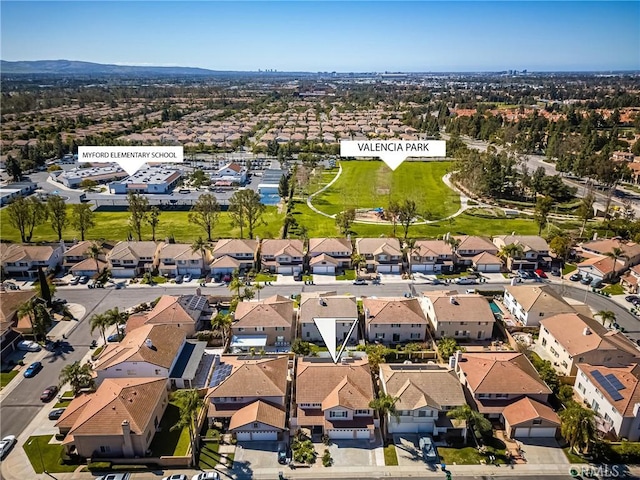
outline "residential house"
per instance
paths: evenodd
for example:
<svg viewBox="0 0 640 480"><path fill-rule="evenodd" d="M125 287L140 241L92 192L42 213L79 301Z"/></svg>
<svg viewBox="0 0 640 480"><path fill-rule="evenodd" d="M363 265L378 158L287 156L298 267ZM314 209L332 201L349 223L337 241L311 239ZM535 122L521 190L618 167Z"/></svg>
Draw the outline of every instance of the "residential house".
<svg viewBox="0 0 640 480"><path fill-rule="evenodd" d="M538 373L526 356L522 353L512 352L463 353L458 351L453 358L453 366L462 384L467 390L467 399L480 413L489 418L499 418L506 407L524 397L528 397L542 403L547 403L551 390L540 377Z"/></svg>
<svg viewBox="0 0 640 480"><path fill-rule="evenodd" d="M640 280L640 264L632 267L620 278L620 282L623 286L627 287L630 293L637 293Z"/></svg>
<svg viewBox="0 0 640 480"><path fill-rule="evenodd" d="M346 341L354 344L358 338L357 327L353 327L358 320L358 312L356 298L350 295L337 295L333 292L317 292L309 293L303 292L301 297L298 315L298 323L300 327L300 337L303 341L324 344L316 322L325 319L333 319L336 324L336 345L341 344Z"/></svg>
<svg viewBox="0 0 640 480"><path fill-rule="evenodd" d="M150 311L133 314L129 317L126 327L126 331L129 332L145 324L156 325L173 325L183 330L187 337L193 337L196 333L204 325L208 327L210 322L213 311L209 305L207 297L196 294L194 295L185 295L177 296L163 295L153 307Z"/></svg>
<svg viewBox="0 0 640 480"><path fill-rule="evenodd" d="M454 236L455 242L456 240L454 249L455 253L455 260L457 264L464 266L471 266L473 262L473 258L479 254L485 252L489 253L495 256L498 254L498 249L487 237L471 236L463 235L465 236Z"/></svg>
<svg viewBox="0 0 640 480"><path fill-rule="evenodd" d="M204 255L199 251L194 251L190 244L178 244L164 243L159 246L156 255L156 261L159 274L164 276L173 277L180 275L190 274L196 278L203 277L206 273L206 268L211 261L211 253L205 248Z"/></svg>
<svg viewBox="0 0 640 480"><path fill-rule="evenodd" d="M132 278L140 276L147 272L152 272L156 267L156 252L159 246L159 242L147 241L124 241L116 244L112 250L106 255L109 270L114 278Z"/></svg>
<svg viewBox="0 0 640 480"><path fill-rule="evenodd" d="M267 269L273 273L288 275L292 275L301 272L303 268L304 256L304 247L302 241L298 239L266 239L262 241L260 249L260 260L262 270Z"/></svg>
<svg viewBox="0 0 640 480"><path fill-rule="evenodd" d="M419 272L432 274L445 273L453 271L454 265L454 255L450 244L442 240L417 240L409 256L410 270L412 273Z"/></svg>
<svg viewBox="0 0 640 480"><path fill-rule="evenodd" d="M350 239L340 238L325 238L310 238L308 246L309 267L312 274L335 274L351 267L351 258L353 251L353 247Z"/></svg>
<svg viewBox="0 0 640 480"><path fill-rule="evenodd" d="M255 267L258 248L258 241L249 239L222 239L217 242L212 252L213 260L210 266L211 272L214 275L231 274L235 269L242 273Z"/></svg>
<svg viewBox="0 0 640 480"><path fill-rule="evenodd" d="M399 240L395 238L358 238L356 241L356 252L366 260L366 271L389 274L397 274L401 273L402 261L402 253Z"/></svg>
<svg viewBox="0 0 640 480"><path fill-rule="evenodd" d="M487 252L483 252L478 254L471 259L471 265L477 272L492 273L499 273L503 267L503 263L501 259L495 255Z"/></svg>
<svg viewBox="0 0 640 480"><path fill-rule="evenodd" d="M505 286L505 291L503 299L503 304L524 327L538 326L543 318L547 318L558 314L575 312L574 308L570 305L557 293L549 286L510 285L512 286Z"/></svg>
<svg viewBox="0 0 640 480"><path fill-rule="evenodd" d="M567 313L553 316L541 321L541 326L537 344L553 362L553 364L557 371L564 375L571 376L576 375L577 363L589 363L593 365L600 365L614 363L629 363L640 358L640 350L621 332L608 330L598 321L576 313Z"/></svg>
<svg viewBox="0 0 640 480"><path fill-rule="evenodd" d="M603 434L613 434L620 439L625 438L632 442L640 441L640 367L636 362L627 364L593 365L586 363L579 363L576 367L577 372L574 387L576 395L597 414L596 425Z"/></svg>
<svg viewBox="0 0 640 480"><path fill-rule="evenodd" d="M522 249L522 254L507 257L507 268L510 270L525 270L548 269L551 267L552 259L550 256L548 243L542 237L533 235L502 235L493 237L493 242L500 252L504 247L512 244L518 246Z"/></svg>
<svg viewBox="0 0 640 480"><path fill-rule="evenodd" d="M451 338L483 341L491 339L495 322L495 317L486 299L478 294L459 294L455 291L430 291L424 293L420 300L422 308L430 322L436 338Z"/></svg>
<svg viewBox="0 0 640 480"><path fill-rule="evenodd" d="M370 369L366 358L353 358L343 359L341 363L336 364L330 359L298 357L296 361L296 387L291 410L291 429L308 428L312 434L323 434L334 440L343 439L366 439L371 440L375 438L375 429L379 422L374 419L374 410L369 407L369 403L375 396Z"/></svg>
<svg viewBox="0 0 640 480"><path fill-rule="evenodd" d="M141 458L146 456L168 403L167 378L110 378L101 383L97 391L74 398L56 423L59 433L66 436L62 442L68 453L74 452L81 457L90 458L110 457Z"/></svg>
<svg viewBox="0 0 640 480"><path fill-rule="evenodd" d="M455 421L447 417L446 412L466 404L464 393L458 377L452 369L432 364L380 364L380 383L382 391L386 394L397 399L395 406L397 417L387 413L386 422L388 433L413 433L428 434L434 436L457 433L459 436L463 431Z"/></svg>
<svg viewBox="0 0 640 480"><path fill-rule="evenodd" d="M624 262L626 268L640 263L640 244L633 242L620 240L619 238L614 238L610 239L599 239L583 243L579 246L583 251L603 256L605 256L616 248L618 248L622 251L623 257L619 258Z"/></svg>
<svg viewBox="0 0 640 480"><path fill-rule="evenodd" d="M521 438L555 438L560 424L560 419L557 413L549 406L545 404L528 397L524 397L519 400L512 403L505 407L502 413L502 418L507 436L512 439Z"/></svg>
<svg viewBox="0 0 640 480"><path fill-rule="evenodd" d="M591 277L595 280L609 281L626 270L624 259L616 259L614 264L614 258L596 256L587 259L577 264L578 272L583 276L587 276Z"/></svg>
<svg viewBox="0 0 640 480"><path fill-rule="evenodd" d="M293 301L278 294L260 301L244 301L239 303L234 313L234 320L231 327L232 335L231 348L247 351L251 348L278 347L288 347L291 343L293 336L293 326L294 314Z"/></svg>
<svg viewBox="0 0 640 480"><path fill-rule="evenodd" d="M38 273L38 267L41 267L45 273L54 271L62 262L62 255L63 251L61 245L34 245L12 244L0 243L0 258L1 266L6 276L11 278L28 279L33 279L37 277Z"/></svg>
<svg viewBox="0 0 640 480"><path fill-rule="evenodd" d="M277 440L286 429L286 402L288 387L288 359L287 355L259 356L243 356L223 355L213 374L207 396L208 418L211 425L218 421L228 424L228 430L235 434L237 441Z"/></svg>
<svg viewBox="0 0 640 480"><path fill-rule="evenodd" d="M424 342L431 337L428 333L428 322L417 298L363 298L363 307L366 333L368 341L394 345L405 342Z"/></svg>
<svg viewBox="0 0 640 480"><path fill-rule="evenodd" d="M4 360L8 354L15 350L15 346L22 338L19 332L15 329L18 319L17 313L21 306L36 296L35 290L0 291L0 355Z"/></svg>
<svg viewBox="0 0 640 480"><path fill-rule="evenodd" d="M97 259L90 258L88 254L89 250L95 242L89 241L81 241L65 249L63 253L63 261L62 266L64 270L78 276L87 276L91 277L95 276L100 272L107 268L106 257L106 253L110 246L103 244L100 245L101 249L101 253Z"/></svg>

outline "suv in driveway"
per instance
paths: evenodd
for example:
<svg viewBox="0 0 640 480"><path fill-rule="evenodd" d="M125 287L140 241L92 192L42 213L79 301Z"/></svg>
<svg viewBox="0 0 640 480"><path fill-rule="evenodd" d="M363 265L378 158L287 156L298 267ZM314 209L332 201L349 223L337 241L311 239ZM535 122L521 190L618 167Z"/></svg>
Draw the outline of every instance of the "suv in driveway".
<svg viewBox="0 0 640 480"><path fill-rule="evenodd" d="M127 480L129 479L131 474L126 472L124 473L112 473L99 477L98 477L94 480Z"/></svg>

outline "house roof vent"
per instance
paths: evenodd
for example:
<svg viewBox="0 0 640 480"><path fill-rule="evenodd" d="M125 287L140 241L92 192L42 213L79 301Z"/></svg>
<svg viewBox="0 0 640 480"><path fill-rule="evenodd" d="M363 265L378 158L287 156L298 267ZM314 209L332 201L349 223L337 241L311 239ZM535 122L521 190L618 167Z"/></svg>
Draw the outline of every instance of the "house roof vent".
<svg viewBox="0 0 640 480"><path fill-rule="evenodd" d="M590 335L592 333L589 327L585 327L583 331L583 335Z"/></svg>
<svg viewBox="0 0 640 480"><path fill-rule="evenodd" d="M145 346L151 349L152 347L153 349L153 344L151 339L150 338L146 338L145 341Z"/></svg>

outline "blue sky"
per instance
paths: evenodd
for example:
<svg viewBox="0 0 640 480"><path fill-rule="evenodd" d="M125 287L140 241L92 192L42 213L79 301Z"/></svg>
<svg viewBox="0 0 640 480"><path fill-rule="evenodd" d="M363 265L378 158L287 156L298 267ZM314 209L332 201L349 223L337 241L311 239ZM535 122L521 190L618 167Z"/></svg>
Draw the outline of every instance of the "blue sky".
<svg viewBox="0 0 640 480"><path fill-rule="evenodd" d="M429 2L217 2L209 1L187 2L77 2L38 2L1 0L0 57L4 60L66 59L118 64L191 66L222 70L383 71L460 71L527 69L531 71L640 69L640 1L614 2L467 2L451 1Z"/></svg>

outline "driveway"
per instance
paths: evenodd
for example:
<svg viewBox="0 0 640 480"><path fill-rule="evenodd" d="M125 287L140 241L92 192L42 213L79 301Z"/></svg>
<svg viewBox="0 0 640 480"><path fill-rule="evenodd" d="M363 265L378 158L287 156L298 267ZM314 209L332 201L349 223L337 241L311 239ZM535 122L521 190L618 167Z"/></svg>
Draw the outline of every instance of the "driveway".
<svg viewBox="0 0 640 480"><path fill-rule="evenodd" d="M251 442L238 442L236 446L234 462L248 465L251 469L260 468L270 468L283 467L277 463L277 453L279 445L284 445L284 442L253 441Z"/></svg>
<svg viewBox="0 0 640 480"><path fill-rule="evenodd" d="M322 466L322 457L324 450L328 448L331 454L333 461L333 465L338 467L347 466L376 466L376 449L381 447L366 440L332 440L331 445L327 446L323 444L314 444L318 457L316 464Z"/></svg>
<svg viewBox="0 0 640 480"><path fill-rule="evenodd" d="M418 434L403 433L401 434L394 434L393 437L397 457L399 466L409 466L417 468L429 468L430 465L425 462L420 451L419 446ZM435 467L431 466L431 470L435 470Z"/></svg>
<svg viewBox="0 0 640 480"><path fill-rule="evenodd" d="M569 464L569 461L555 439L531 438L533 439L518 439L518 443L524 455L525 460L530 464Z"/></svg>

